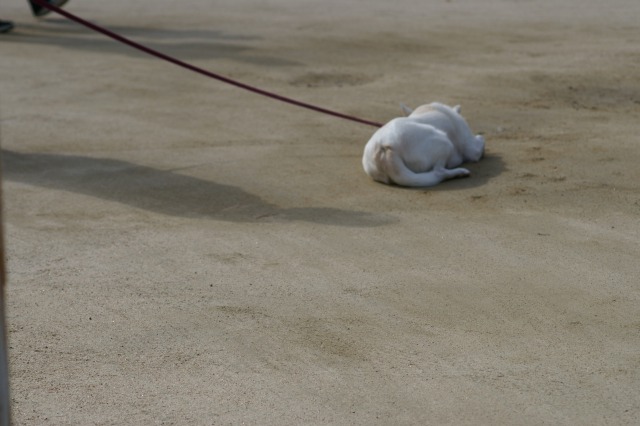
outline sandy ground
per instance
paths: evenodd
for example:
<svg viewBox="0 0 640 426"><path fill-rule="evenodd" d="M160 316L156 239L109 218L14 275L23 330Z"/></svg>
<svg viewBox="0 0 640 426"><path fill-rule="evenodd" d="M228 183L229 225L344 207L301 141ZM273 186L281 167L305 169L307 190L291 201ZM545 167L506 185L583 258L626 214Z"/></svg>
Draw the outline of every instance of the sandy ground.
<svg viewBox="0 0 640 426"><path fill-rule="evenodd" d="M16 424L174 424L178 425L423 424L638 424L640 420L640 141L640 3L636 0L408 0L367 2L279 0L213 1L209 0L71 1L66 9L194 64L292 97L381 122L399 115L399 101L413 106L434 100L461 105L472 128L487 137L487 157L471 167L472 176L426 190L410 190L373 183L361 170L361 151L374 129L267 100L139 54L56 16L35 22L23 1L2 1L0 17L17 21L15 32L0 36L0 101L4 186L13 413Z"/></svg>

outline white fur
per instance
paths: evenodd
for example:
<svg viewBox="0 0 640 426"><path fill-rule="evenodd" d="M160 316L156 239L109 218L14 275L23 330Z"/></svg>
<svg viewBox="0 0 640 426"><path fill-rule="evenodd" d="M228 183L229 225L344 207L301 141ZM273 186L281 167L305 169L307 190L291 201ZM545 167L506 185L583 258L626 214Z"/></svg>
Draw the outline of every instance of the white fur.
<svg viewBox="0 0 640 426"><path fill-rule="evenodd" d="M481 135L473 135L467 123L460 114L460 106L451 107L438 103L431 103L412 110L402 104L403 109L409 117L395 118L376 131L366 145L362 161L365 172L375 180L383 183L414 187L424 187L436 185L444 180L456 177L467 176L471 173L466 168L456 168L466 161L477 161L483 156L485 141Z"/></svg>

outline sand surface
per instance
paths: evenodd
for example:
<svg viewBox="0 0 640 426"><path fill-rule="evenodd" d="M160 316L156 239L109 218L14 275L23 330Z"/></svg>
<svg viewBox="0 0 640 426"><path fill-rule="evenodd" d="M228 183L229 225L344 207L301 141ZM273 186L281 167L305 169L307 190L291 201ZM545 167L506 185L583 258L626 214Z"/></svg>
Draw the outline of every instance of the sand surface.
<svg viewBox="0 0 640 426"><path fill-rule="evenodd" d="M461 105L470 126L487 137L487 158L469 167L473 175L426 190L410 190L373 183L361 169L361 152L374 128L325 116L265 99L150 58L54 15L36 22L23 1L2 1L0 17L16 21L16 31L0 36L0 110L3 164L13 413L16 424L265 425L338 424L380 425L499 424L623 425L640 423L640 3L636 0L403 0L393 1L283 0L71 1L66 9L186 61L263 88L371 120L386 121L400 114L399 101L413 106L432 101Z"/></svg>

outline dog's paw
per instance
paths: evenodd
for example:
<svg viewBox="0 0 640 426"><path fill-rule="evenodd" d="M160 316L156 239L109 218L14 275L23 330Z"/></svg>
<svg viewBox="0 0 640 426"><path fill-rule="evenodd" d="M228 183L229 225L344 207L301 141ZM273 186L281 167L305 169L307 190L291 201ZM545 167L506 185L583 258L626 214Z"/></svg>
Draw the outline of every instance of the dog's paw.
<svg viewBox="0 0 640 426"><path fill-rule="evenodd" d="M460 178L469 177L471 174L469 170L465 168L454 168L456 169L451 169L447 170L449 178Z"/></svg>
<svg viewBox="0 0 640 426"><path fill-rule="evenodd" d="M485 139L483 135L478 134L478 135L475 136L476 140L481 143L483 144L485 143Z"/></svg>

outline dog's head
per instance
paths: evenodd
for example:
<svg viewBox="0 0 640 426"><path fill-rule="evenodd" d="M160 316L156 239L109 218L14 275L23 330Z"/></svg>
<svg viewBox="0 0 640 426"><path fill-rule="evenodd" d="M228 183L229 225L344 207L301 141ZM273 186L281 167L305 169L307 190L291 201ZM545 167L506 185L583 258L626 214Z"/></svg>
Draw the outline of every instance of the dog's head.
<svg viewBox="0 0 640 426"><path fill-rule="evenodd" d="M405 105L406 104L401 103L400 105L403 112L406 116L416 116L431 112L435 110L431 104L425 104L418 107L414 110ZM461 115L461 105L457 105L451 108L457 113Z"/></svg>

